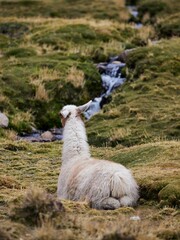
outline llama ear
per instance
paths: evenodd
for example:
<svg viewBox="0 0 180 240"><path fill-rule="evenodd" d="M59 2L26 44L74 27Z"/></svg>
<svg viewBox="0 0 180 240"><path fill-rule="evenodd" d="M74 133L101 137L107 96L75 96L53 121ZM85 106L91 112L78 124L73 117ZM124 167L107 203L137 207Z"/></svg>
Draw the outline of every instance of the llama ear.
<svg viewBox="0 0 180 240"><path fill-rule="evenodd" d="M63 118L67 118L70 114L70 112L69 111L65 109L66 110L61 110L60 113L63 117Z"/></svg>
<svg viewBox="0 0 180 240"><path fill-rule="evenodd" d="M92 102L92 100L89 101L89 102L83 105L78 107L78 109L81 113L86 111L90 106Z"/></svg>

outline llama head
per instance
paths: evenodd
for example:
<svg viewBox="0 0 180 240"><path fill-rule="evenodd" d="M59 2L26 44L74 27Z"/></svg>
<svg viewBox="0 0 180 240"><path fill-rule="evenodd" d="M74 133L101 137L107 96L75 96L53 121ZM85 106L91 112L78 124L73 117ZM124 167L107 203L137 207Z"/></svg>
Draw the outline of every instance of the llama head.
<svg viewBox="0 0 180 240"><path fill-rule="evenodd" d="M84 112L89 108L92 101L89 101L89 102L81 106L69 105L64 106L60 112L61 121L63 128L65 125L67 120L71 118L74 118L80 116L80 114Z"/></svg>

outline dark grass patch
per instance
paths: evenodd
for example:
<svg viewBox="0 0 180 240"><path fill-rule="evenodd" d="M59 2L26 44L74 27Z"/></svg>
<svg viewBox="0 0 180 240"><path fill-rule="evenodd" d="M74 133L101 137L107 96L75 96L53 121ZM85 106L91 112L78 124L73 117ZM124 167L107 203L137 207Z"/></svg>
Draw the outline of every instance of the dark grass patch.
<svg viewBox="0 0 180 240"><path fill-rule="evenodd" d="M64 213L64 208L61 202L54 197L50 194L49 194L44 190L37 188L33 187L33 188L28 190L25 194L21 201L19 202L19 206L16 202L16 205L12 206L10 216L12 220L14 220L26 223L32 225L37 224L42 220L45 218L52 218Z"/></svg>
<svg viewBox="0 0 180 240"><path fill-rule="evenodd" d="M28 48L16 48L12 49L6 52L5 55L8 57L12 56L20 58L25 57L29 57L34 56L36 55L36 51L34 49Z"/></svg>
<svg viewBox="0 0 180 240"><path fill-rule="evenodd" d="M121 234L120 232L116 232L114 233L108 234L104 236L103 236L102 240L136 240L136 238L135 237L128 234Z"/></svg>
<svg viewBox="0 0 180 240"><path fill-rule="evenodd" d="M57 1L51 0L53 1L22 1L19 0L15 1L0 1L0 14L3 16L9 16L30 17L39 16L56 18L55 17L67 18L72 19L77 18L81 18L87 16L87 15L97 19L107 19L120 20L119 9L126 11L123 6L119 7L118 3L114 2L115 1L105 2L102 0L96 0L92 2L81 1L77 1L73 5L71 1L60 0L57 4ZM88 3L88 8L87 6Z"/></svg>
<svg viewBox="0 0 180 240"><path fill-rule="evenodd" d="M157 0L159 1L151 0L142 0L144 1L139 1L138 4L139 17L141 20L142 21L146 23L149 22L153 23L157 21L158 17L166 17L168 13L169 14L178 13L180 9L180 5L179 1L173 0L170 1L166 0ZM147 15L148 13L148 17Z"/></svg>
<svg viewBox="0 0 180 240"><path fill-rule="evenodd" d="M27 25L23 23L11 22L6 22L4 23L0 23L0 34L6 35L10 37L11 38L21 38L24 34L28 32L29 29Z"/></svg>
<svg viewBox="0 0 180 240"><path fill-rule="evenodd" d="M179 37L180 35L180 14L175 14L167 17L162 20L157 24L156 28L159 38L168 38L176 36Z"/></svg>

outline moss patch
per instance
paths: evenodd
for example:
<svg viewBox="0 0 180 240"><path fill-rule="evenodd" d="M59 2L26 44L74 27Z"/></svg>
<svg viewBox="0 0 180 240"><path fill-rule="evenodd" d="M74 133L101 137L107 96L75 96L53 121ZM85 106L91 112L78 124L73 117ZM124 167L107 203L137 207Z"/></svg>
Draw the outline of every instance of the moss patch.
<svg viewBox="0 0 180 240"><path fill-rule="evenodd" d="M171 183L170 183L161 190L158 195L161 201L162 201L161 203L165 205L165 204L169 204L170 203L172 205L179 207L180 205L180 187L179 187L180 185L180 181L175 181Z"/></svg>

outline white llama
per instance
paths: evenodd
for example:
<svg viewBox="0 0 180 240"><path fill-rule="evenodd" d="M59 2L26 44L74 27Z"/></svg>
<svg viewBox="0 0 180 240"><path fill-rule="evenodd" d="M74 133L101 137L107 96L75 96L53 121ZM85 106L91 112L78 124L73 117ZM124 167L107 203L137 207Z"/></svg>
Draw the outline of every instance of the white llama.
<svg viewBox="0 0 180 240"><path fill-rule="evenodd" d="M58 188L57 192L60 199L67 199L77 201L88 201L93 208L100 209L115 209L124 206L135 206L138 198L138 186L129 170L120 164L105 160L98 160L91 157L84 124L81 118L81 113L87 110L91 103L91 101L82 106L68 105L64 107L60 112L62 124L64 128L63 135L63 140L62 165L58 181Z"/></svg>

